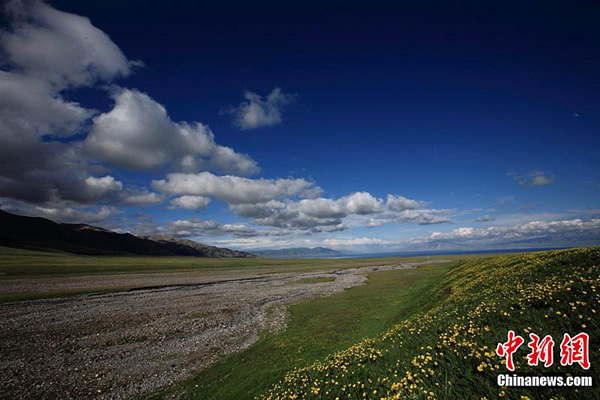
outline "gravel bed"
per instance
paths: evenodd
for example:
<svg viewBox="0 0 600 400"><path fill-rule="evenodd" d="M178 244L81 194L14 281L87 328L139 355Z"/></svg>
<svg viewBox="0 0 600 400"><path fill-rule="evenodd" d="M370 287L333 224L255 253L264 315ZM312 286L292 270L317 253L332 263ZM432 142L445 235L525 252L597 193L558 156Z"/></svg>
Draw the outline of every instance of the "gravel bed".
<svg viewBox="0 0 600 400"><path fill-rule="evenodd" d="M263 330L277 331L285 328L285 305L315 297L329 295L363 283L370 272L414 267L420 264L445 261L436 260L426 262L344 269L334 271L301 273L281 273L266 275L250 275L240 273L240 277L194 284L165 276L154 288L142 288L125 292L86 295L0 304L0 398L70 399L81 398L116 399L136 397L183 379L234 352L240 351L255 342ZM299 280L329 276L333 281L306 284ZM181 284L168 286L170 281Z"/></svg>

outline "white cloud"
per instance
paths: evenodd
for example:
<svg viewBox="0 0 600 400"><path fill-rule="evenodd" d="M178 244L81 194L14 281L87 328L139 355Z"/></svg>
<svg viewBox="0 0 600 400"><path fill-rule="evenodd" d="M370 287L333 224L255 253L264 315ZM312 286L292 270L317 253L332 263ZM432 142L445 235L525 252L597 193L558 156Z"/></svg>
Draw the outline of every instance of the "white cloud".
<svg viewBox="0 0 600 400"><path fill-rule="evenodd" d="M152 99L146 94L134 89L118 89L112 94L115 101L113 109L94 118L90 134L85 141L85 149L95 157L110 164L127 168L146 170L170 165L176 169L193 172L202 169L207 169L246 175L258 172L257 163L247 155L236 153L232 149L215 144L214 135L208 127L200 123L189 124L184 122L178 123L172 121L163 106Z"/></svg>
<svg viewBox="0 0 600 400"><path fill-rule="evenodd" d="M486 222L493 221L496 219L492 217L491 216L486 214L480 217L476 218L476 221L479 222Z"/></svg>
<svg viewBox="0 0 600 400"><path fill-rule="evenodd" d="M140 206L157 205L163 203L165 197L154 192L150 192L146 190L142 190L144 191L123 194L121 202L126 205Z"/></svg>
<svg viewBox="0 0 600 400"><path fill-rule="evenodd" d="M256 230L243 224L221 224L215 221L207 221L196 218L188 220L182 220L170 221L164 229L163 232L182 237L197 237L210 236L214 237L223 236L248 237L255 236L258 234Z"/></svg>
<svg viewBox="0 0 600 400"><path fill-rule="evenodd" d="M537 187L547 185L551 183L555 177L543 171L539 170L534 170L526 174L522 174L511 172L508 173L508 176L514 179L519 185L524 186Z"/></svg>
<svg viewBox="0 0 600 400"><path fill-rule="evenodd" d="M323 239L313 236L296 236L292 235L282 237L261 235L254 237L242 237L230 239L218 239L209 241L214 245L248 250L263 249L273 249L303 247L314 247L318 246L332 248L353 253L360 253L376 251L393 251L400 242L371 237L362 237L352 238L348 237L330 238Z"/></svg>
<svg viewBox="0 0 600 400"><path fill-rule="evenodd" d="M553 178L543 175L539 175L532 178L530 185L533 187L541 186L549 184L552 182Z"/></svg>
<svg viewBox="0 0 600 400"><path fill-rule="evenodd" d="M57 136L68 137L77 132L85 121L93 115L93 111L81 107L78 103L66 101L58 94L57 90L46 81L17 72L0 71L0 122L2 126L2 137L16 141L36 140L43 135L52 134Z"/></svg>
<svg viewBox="0 0 600 400"><path fill-rule="evenodd" d="M0 146L4 151L0 160L0 196L49 207L57 204L78 206L111 197L132 205L157 204L163 199L158 194L127 192L117 196L111 196L124 188L121 183L111 178L96 178L108 174L112 166L141 169L170 168L182 171L212 170L238 174L250 174L259 171L256 163L250 157L215 143L213 133L205 125L172 122L162 105L137 90L111 89L116 104L113 109L100 115L72 100L64 99L73 96L73 88L90 87L129 75L140 62L128 60L115 43L103 32L92 25L88 18L60 11L41 1L8 1L3 7L8 27L0 32L1 51L5 58L0 71ZM103 166L89 162L90 152L109 165ZM80 138L88 132L90 120L95 114L91 131L85 141Z"/></svg>
<svg viewBox="0 0 600 400"><path fill-rule="evenodd" d="M345 211L338 211L339 205L327 204L333 202L331 199L306 199L298 202L288 201L283 202L279 201L273 201L255 204L230 204L230 209L234 211L239 217L249 217L253 223L261 225L270 226L287 229L292 229L290 228L319 231L333 231L346 229L342 223L341 217L346 215Z"/></svg>
<svg viewBox="0 0 600 400"><path fill-rule="evenodd" d="M266 249L274 249L296 247L313 247L323 244L310 238L268 236L260 235L262 236L242 237L236 237L232 239L210 239L203 242L209 243L215 246L249 250Z"/></svg>
<svg viewBox="0 0 600 400"><path fill-rule="evenodd" d="M485 228L461 227L446 233L438 232L433 232L429 237L412 239L412 243L427 247L440 247L460 249L504 248L541 247L595 244L600 243L600 219L593 219L585 220L577 218L569 220L544 221L538 220L511 226L493 226Z"/></svg>
<svg viewBox="0 0 600 400"><path fill-rule="evenodd" d="M447 215L455 210L443 209L440 210L436 209L420 209L418 210L405 210L395 214L392 219L394 222L407 223L415 223L421 225L430 225L453 222Z"/></svg>
<svg viewBox="0 0 600 400"><path fill-rule="evenodd" d="M377 213L383 210L383 200L373 197L370 193L366 192L357 192L347 196L343 197L339 200L345 207L348 213L362 215Z"/></svg>
<svg viewBox="0 0 600 400"><path fill-rule="evenodd" d="M98 81L108 81L116 77L127 75L130 70L129 63L119 49L106 35L90 24L87 18L59 11L40 1L9 1L4 7L9 28L0 32L0 45L7 61L2 66L10 69L0 71L0 146L4 151L0 163L0 196L41 204L57 203L63 201L82 203L92 202L112 193L115 186L101 188L98 181L88 180L93 174L103 172L87 163L80 150L80 143L76 141L65 143L53 139L70 137L83 131L85 124L96 111L87 109L75 102L65 100L61 93L65 88L89 85Z"/></svg>
<svg viewBox="0 0 600 400"><path fill-rule="evenodd" d="M120 214L120 212L114 207L103 206L93 212L88 209L67 207L65 208L56 208L38 207L28 213L37 216L47 218L56 222L85 223L94 223L101 222L112 216Z"/></svg>
<svg viewBox="0 0 600 400"><path fill-rule="evenodd" d="M75 86L90 85L99 80L109 81L117 77L129 75L132 65L117 46L105 33L93 26L88 18L57 10L41 1L10 1L5 9L12 22L11 30L2 32L0 42L7 56L18 69L28 76L38 78L58 88L64 88L71 85Z"/></svg>
<svg viewBox="0 0 600 400"><path fill-rule="evenodd" d="M281 123L282 119L282 112L285 106L292 102L295 96L283 93L280 88L276 88L265 98L253 92L249 91L244 92L244 97L246 100L237 107L225 110L224 109L223 113L234 115L234 124L241 129L245 130L274 125Z"/></svg>
<svg viewBox="0 0 600 400"><path fill-rule="evenodd" d="M233 204L245 204L260 203L285 197L313 195L315 189L314 184L303 179L251 179L228 175L224 176L218 176L208 172L202 172L197 174L175 173L168 174L166 180L156 180L152 182L153 187L159 191L173 195L214 196L217 200L226 201Z"/></svg>
<svg viewBox="0 0 600 400"><path fill-rule="evenodd" d="M178 197L171 200L170 199L170 203L174 206L182 208L189 210L200 210L206 208L209 203L210 203L211 199L206 197L200 196L194 196L186 195L184 196Z"/></svg>
<svg viewBox="0 0 600 400"><path fill-rule="evenodd" d="M76 103L64 101L52 86L44 81L14 72L0 71L0 147L3 151L0 161L0 195L38 203L60 198L83 202L93 200L87 193L85 180L89 175L89 168L81 156L77 146L56 141L43 141L44 135L68 137L76 133L91 115L92 111L84 109Z"/></svg>
<svg viewBox="0 0 600 400"><path fill-rule="evenodd" d="M389 210L395 211L399 211L410 210L419 208L424 207L425 203L409 199L402 196L393 195L389 194L387 197L386 206Z"/></svg>
<svg viewBox="0 0 600 400"><path fill-rule="evenodd" d="M316 218L340 218L347 215L347 205L338 200L338 201L326 198L317 198L315 199L303 199L295 203L291 203L289 208L293 208L302 213L308 216Z"/></svg>
<svg viewBox="0 0 600 400"><path fill-rule="evenodd" d="M304 179L251 179L232 176L218 176L208 172L195 174L174 173L167 175L167 180L153 180L153 187L158 191L172 195L205 196L214 196L217 200L229 202L229 208L239 216L249 218L256 224L285 228L310 229L320 231L332 231L345 229L341 219L350 215L362 216L384 213L395 222L406 222L422 224L449 222L448 218L442 215L448 210L413 210L424 203L398 196L389 195L387 203L366 192L357 192L337 199L317 198L307 198L296 201L289 200L293 197L305 197L320 192L319 188Z"/></svg>
<svg viewBox="0 0 600 400"><path fill-rule="evenodd" d="M113 177L108 175L103 177L98 178L91 176L85 179L85 183L90 194L95 198L101 198L111 193L121 191L123 187L122 183L118 181Z"/></svg>
<svg viewBox="0 0 600 400"><path fill-rule="evenodd" d="M384 225L388 221L381 219L369 218L365 225L370 228L378 227Z"/></svg>
<svg viewBox="0 0 600 400"><path fill-rule="evenodd" d="M238 216L251 218L252 223L289 229L293 228L308 229L315 231L335 231L347 229L342 219L349 217L362 218L368 216L369 218L363 223L368 227L374 227L389 223L412 223L424 225L452 222L446 215L452 210L418 209L411 208L425 203L412 200L399 196L389 195L387 204L367 192L357 192L336 200L326 198L304 199L297 201L288 200L260 202L252 204L230 204L230 209L234 211Z"/></svg>

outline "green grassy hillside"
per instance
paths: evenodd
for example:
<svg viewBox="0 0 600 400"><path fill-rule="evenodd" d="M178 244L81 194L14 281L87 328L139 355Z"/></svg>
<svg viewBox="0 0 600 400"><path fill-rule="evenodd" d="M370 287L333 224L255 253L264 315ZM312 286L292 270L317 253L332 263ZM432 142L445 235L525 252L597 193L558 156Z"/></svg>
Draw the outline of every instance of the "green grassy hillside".
<svg viewBox="0 0 600 400"><path fill-rule="evenodd" d="M409 316L382 334L359 342L352 346L306 366L299 366L261 395L261 399L492 399L501 397L512 399L598 399L598 388L530 388L498 387L497 374L508 372L502 359L495 354L496 344L505 342L509 329L524 337L525 342L515 355L516 374L592 376L596 386L599 378L600 346L598 310L600 301L598 297L600 248L585 248L466 261L446 273L441 281L429 292L426 309ZM590 335L590 354L591 368L586 371L577 365L560 367L560 343L564 333L576 334L584 331ZM549 368L528 366L526 360L530 331L542 336L551 335L557 343L554 348L554 365Z"/></svg>
<svg viewBox="0 0 600 400"><path fill-rule="evenodd" d="M374 336L393 326L397 320L415 312L427 301L426 294L451 267L453 263L420 265L414 269L395 270L370 274L367 283L337 294L296 304L289 308L290 315L286 331L274 334L265 332L263 336L255 345L201 372L181 385L157 394L156 398L167 398L172 391L178 392L180 397L194 399L229 399L233 400L250 399L262 393L284 376L295 365L305 366L334 352L348 347L365 337Z"/></svg>

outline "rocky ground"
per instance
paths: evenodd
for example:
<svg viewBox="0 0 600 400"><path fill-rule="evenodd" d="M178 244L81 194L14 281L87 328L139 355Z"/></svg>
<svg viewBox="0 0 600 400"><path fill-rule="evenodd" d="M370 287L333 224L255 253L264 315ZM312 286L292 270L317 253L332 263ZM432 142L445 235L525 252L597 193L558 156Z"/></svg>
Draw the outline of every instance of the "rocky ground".
<svg viewBox="0 0 600 400"><path fill-rule="evenodd" d="M135 397L182 379L231 353L245 348L257 340L262 329L276 331L285 327L285 305L313 297L329 295L362 283L366 280L365 274L376 271L415 267L419 262L393 265L365 267L322 272L282 273L263 275L242 274L237 278L229 276L225 281L213 276L212 281L197 283L175 276L152 277L163 283L153 288L144 288L122 292L8 303L0 304L0 398L101 398L106 399ZM305 278L332 277L330 282L307 283ZM423 263L441 262L445 260L436 260ZM99 280L103 277L85 278Z"/></svg>

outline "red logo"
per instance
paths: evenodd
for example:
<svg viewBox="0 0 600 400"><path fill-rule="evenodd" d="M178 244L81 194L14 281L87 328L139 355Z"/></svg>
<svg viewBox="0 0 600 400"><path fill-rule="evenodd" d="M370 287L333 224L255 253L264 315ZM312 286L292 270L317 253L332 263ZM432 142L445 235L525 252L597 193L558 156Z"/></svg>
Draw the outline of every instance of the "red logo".
<svg viewBox="0 0 600 400"><path fill-rule="evenodd" d="M508 341L504 343L498 343L496 350L497 355L501 357L506 357L506 365L509 370L514 371L513 353L524 343L524 339L521 336L515 335L514 331L510 330L508 333Z"/></svg>
<svg viewBox="0 0 600 400"><path fill-rule="evenodd" d="M537 366L539 361L544 362L544 366L547 367L551 366L553 363L553 352L554 342L551 336L547 335L540 341L540 337L533 333L530 333L531 342L528 343L528 347L532 349L528 356L528 361L529 365L533 366Z"/></svg>
<svg viewBox="0 0 600 400"><path fill-rule="evenodd" d="M589 336L585 333L580 333L572 337L565 332L563 340L560 346L561 350L561 366L573 365L573 363L579 363L581 367L587 370L590 366L588 355Z"/></svg>
<svg viewBox="0 0 600 400"><path fill-rule="evenodd" d="M577 363L584 369L588 370L590 366L589 355L589 338L588 334L582 332L572 337L566 332L560 346L560 362L562 366L570 366ZM549 367L554 363L553 352L555 342L551 336L547 335L542 339L534 333L529 334L531 340L527 346L532 350L527 356L529 366L537 366L541 361L545 367ZM514 353L521 347L525 340L520 336L515 334L511 329L508 333L508 340L504 343L498 343L496 350L498 356L506 358L506 367L511 371L515 370L513 358Z"/></svg>

